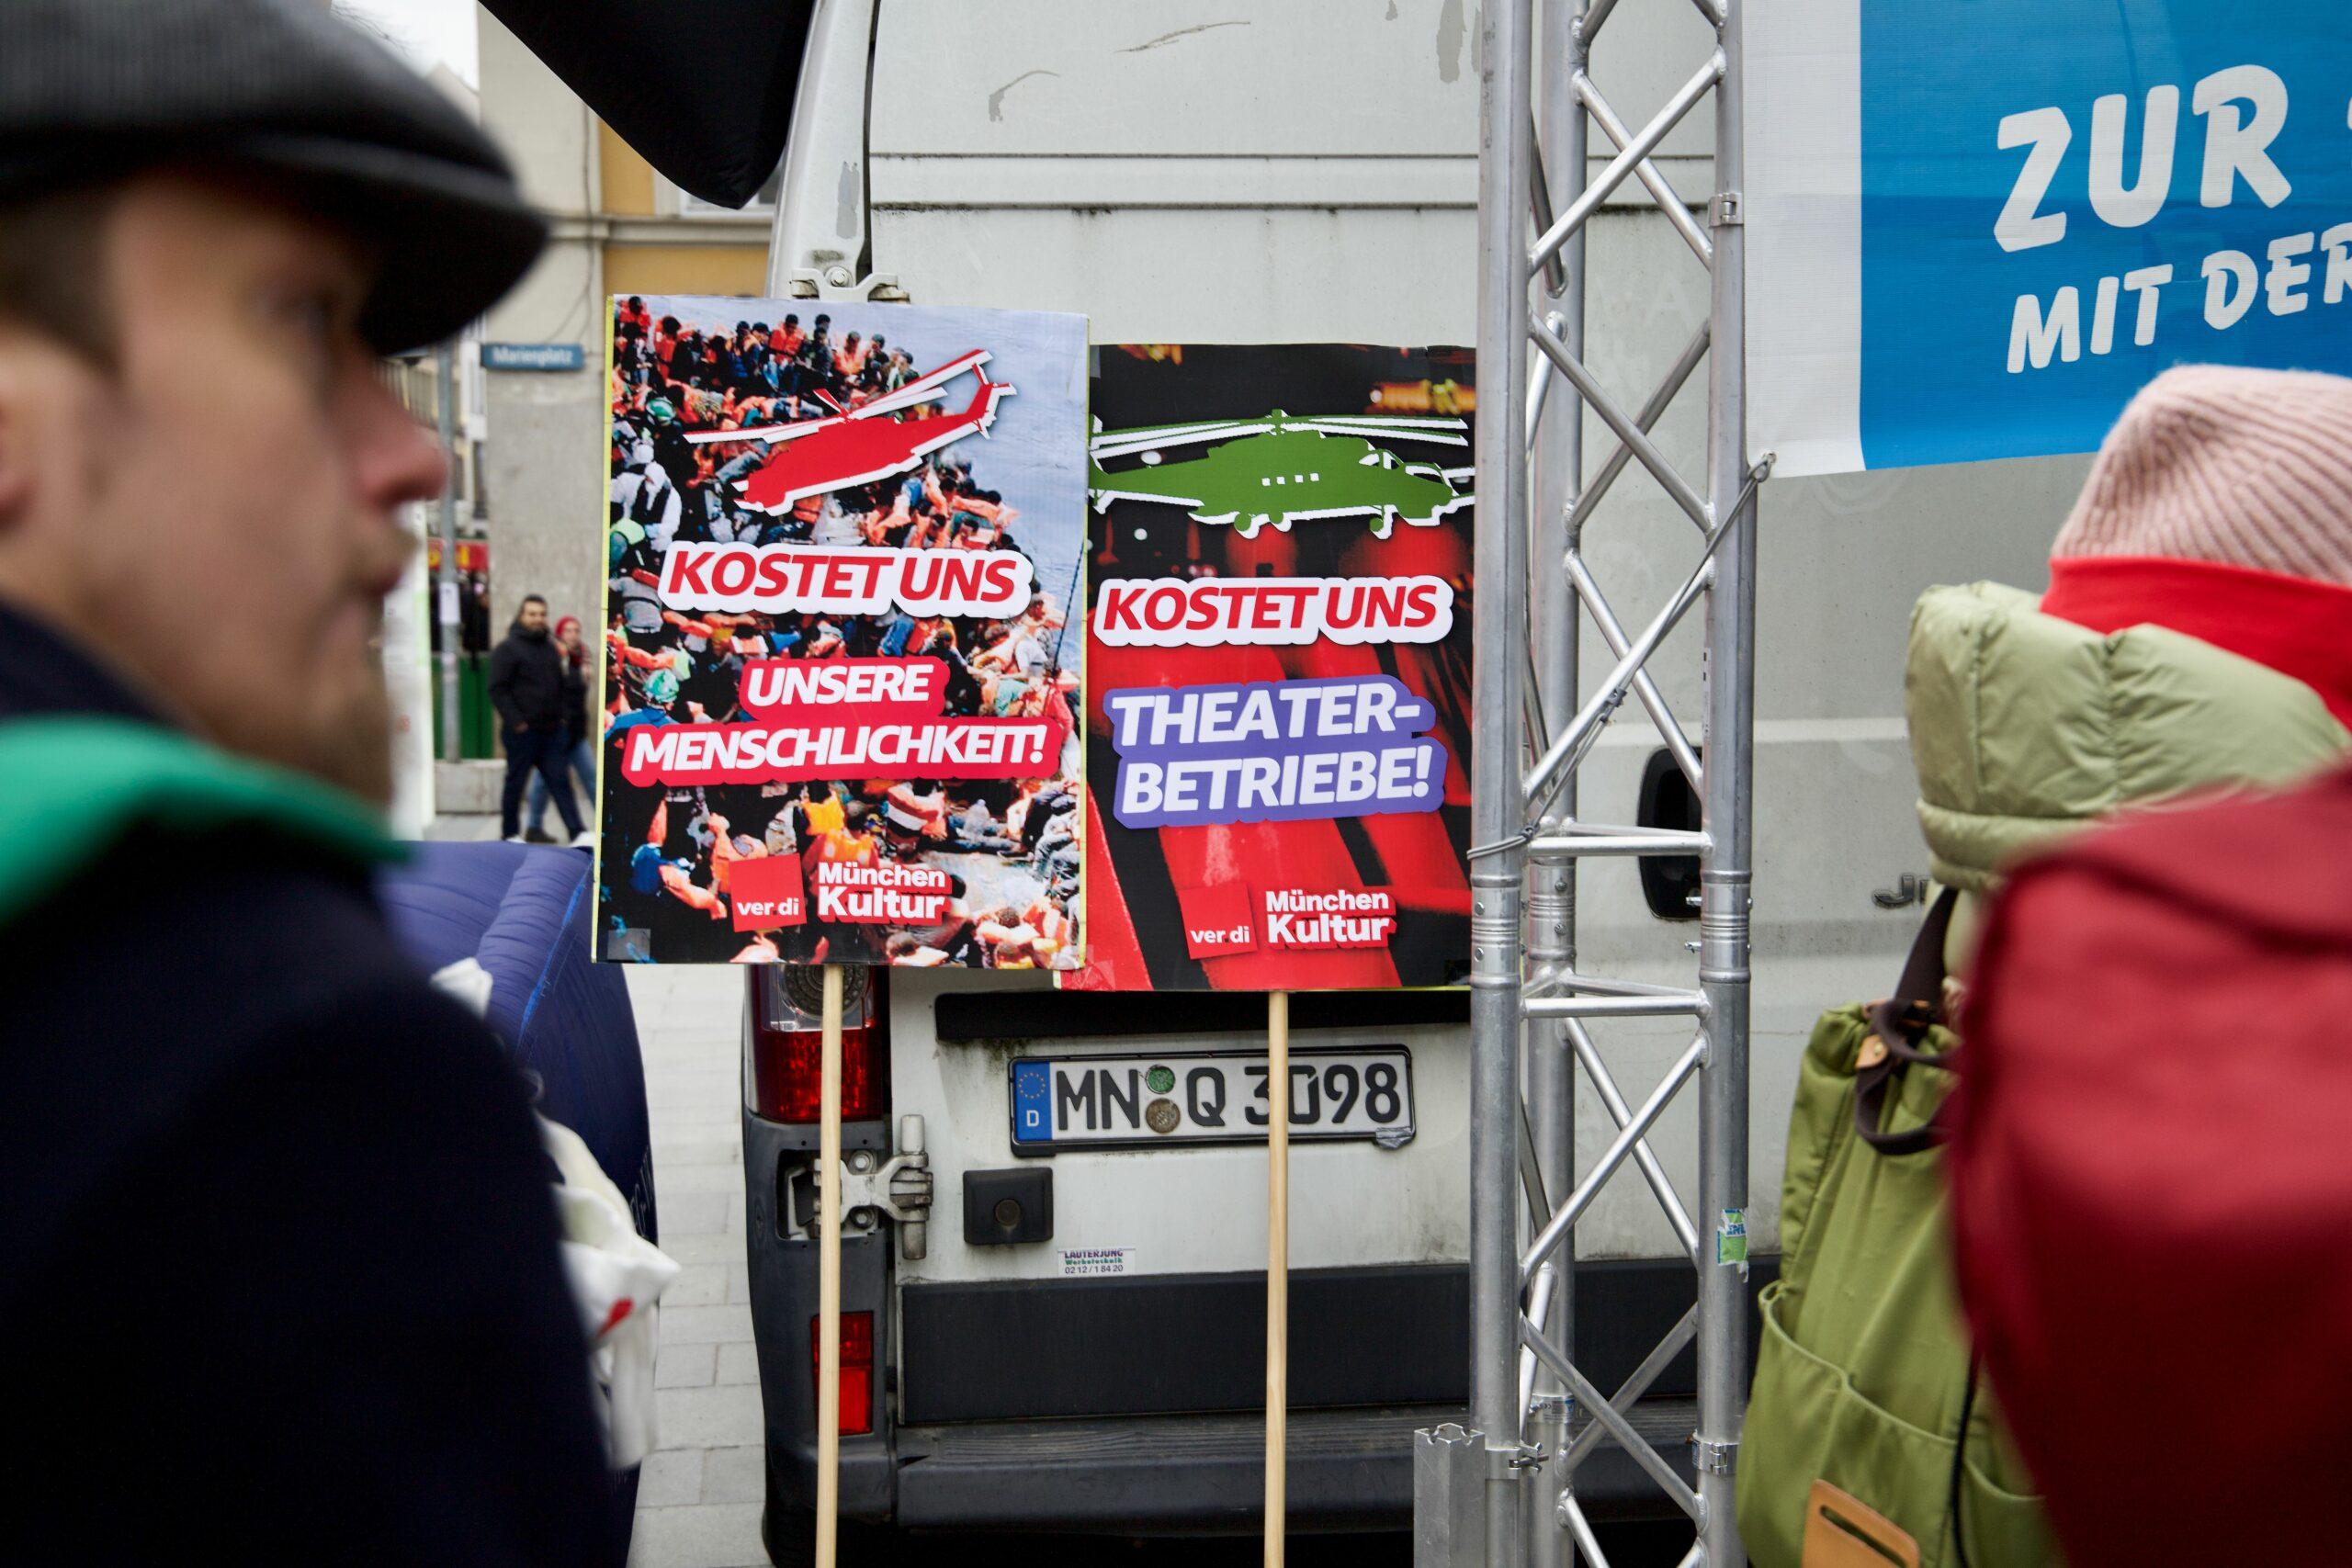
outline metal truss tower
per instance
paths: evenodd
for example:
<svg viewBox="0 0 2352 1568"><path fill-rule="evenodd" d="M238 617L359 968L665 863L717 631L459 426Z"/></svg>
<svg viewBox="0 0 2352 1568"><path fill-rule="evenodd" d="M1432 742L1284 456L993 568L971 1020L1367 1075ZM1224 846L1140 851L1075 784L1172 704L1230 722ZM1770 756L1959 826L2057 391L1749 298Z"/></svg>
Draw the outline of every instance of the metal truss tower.
<svg viewBox="0 0 2352 1568"><path fill-rule="evenodd" d="M1602 1443L1618 1443L1694 1526L1686 1565L1741 1563L1733 1482L1746 1397L1750 857L1757 487L1770 468L1745 457L1740 0L1635 0L1697 5L1714 45L1647 121L1631 129L1588 73L1591 47L1619 0L1546 0L1539 38L1535 0L1488 0L1483 10L1479 214L1476 696L1473 778L1472 1431L1422 1434L1416 1457L1419 1561L1430 1564L1606 1563L1575 1490L1576 1471ZM1608 396L1585 362L1586 227L1627 181L1637 182L1711 277L1710 312L1653 394L1636 410ZM1575 1226L1605 1184L1633 1171L1655 1195L1696 1271L1696 1303L1619 1389L1598 1389L1574 1361ZM1576 966L1576 868L1583 856L1695 853L1701 864L1697 983L1689 988L1602 978ZM1637 464L1694 526L1686 574L1646 621L1629 628L1605 598L1580 549L1586 525L1626 469ZM1601 730L1630 696L1639 704L1702 805L1697 832L1589 823L1577 815L1577 773ZM1690 1483L1633 1425L1632 1406L1677 1354L1696 1342L1699 1397ZM1611 1019L1687 1017L1693 1037L1658 1083L1630 1101L1592 1034ZM1694 608L1704 615L1702 746L1694 747L1645 666ZM1714 115L1713 189L1694 210L1654 158L1671 130L1706 105ZM1686 477L1648 434L1702 361L1707 366L1705 473ZM1678 1191L1646 1139L1667 1104L1696 1086L1701 1133L1695 1211ZM1579 1073L1618 1131L1577 1178L1572 1135ZM1597 682L1579 679L1577 644L1585 616L1615 659ZM1581 451L1586 410L1614 437L1597 465ZM1596 172L1586 141L1596 130L1611 155Z"/></svg>

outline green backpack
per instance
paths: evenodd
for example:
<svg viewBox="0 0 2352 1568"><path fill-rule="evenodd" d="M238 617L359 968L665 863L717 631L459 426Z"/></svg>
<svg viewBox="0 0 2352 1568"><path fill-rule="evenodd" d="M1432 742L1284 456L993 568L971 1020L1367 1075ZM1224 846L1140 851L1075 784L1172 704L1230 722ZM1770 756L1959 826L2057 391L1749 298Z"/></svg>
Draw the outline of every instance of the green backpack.
<svg viewBox="0 0 2352 1568"><path fill-rule="evenodd" d="M1943 947L1955 895L1946 890L1928 917L1893 1002L1835 1008L1816 1021L1801 1067L1790 1127L1781 1218L1782 1275L1761 1293L1762 1337L1738 1463L1737 1514L1747 1552L1760 1568L1802 1568L1817 1482L1842 1492L1815 1530L1843 1540L1826 1554L1840 1562L1916 1563L1921 1568L2032 1568L2059 1562L2039 1504L1977 1378L1952 1280L1938 1117L1955 1078L1944 1061L1959 1043L1939 1020ZM1909 1537L1916 1557L1887 1539L1889 1524Z"/></svg>

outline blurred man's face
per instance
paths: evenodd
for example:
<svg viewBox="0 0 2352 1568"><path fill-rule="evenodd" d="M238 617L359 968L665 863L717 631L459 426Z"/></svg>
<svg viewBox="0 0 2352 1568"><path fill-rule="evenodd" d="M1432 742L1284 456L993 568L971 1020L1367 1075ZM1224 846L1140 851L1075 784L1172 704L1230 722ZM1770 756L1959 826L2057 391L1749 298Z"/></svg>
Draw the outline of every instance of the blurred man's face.
<svg viewBox="0 0 2352 1568"><path fill-rule="evenodd" d="M390 396L355 323L370 279L371 263L345 235L264 197L192 175L160 173L132 182L111 211L104 250L120 353L109 371L27 332L0 322L0 592L58 624L130 674L171 715L226 749L309 773L380 801L389 796L389 716L378 645L382 603L413 549L396 509L439 492L445 460L434 442Z"/></svg>
<svg viewBox="0 0 2352 1568"><path fill-rule="evenodd" d="M526 631L534 633L544 631L548 625L548 611L544 602L527 601L520 605L517 615L517 625Z"/></svg>

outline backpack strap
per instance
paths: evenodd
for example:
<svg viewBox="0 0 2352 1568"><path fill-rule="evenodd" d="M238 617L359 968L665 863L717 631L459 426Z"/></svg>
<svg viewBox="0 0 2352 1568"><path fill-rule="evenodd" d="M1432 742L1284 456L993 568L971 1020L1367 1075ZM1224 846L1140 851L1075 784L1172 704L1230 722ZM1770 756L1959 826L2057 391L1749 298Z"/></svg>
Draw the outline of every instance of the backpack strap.
<svg viewBox="0 0 2352 1568"><path fill-rule="evenodd" d="M1947 1490L1947 1521L1951 1534L1956 1568L1973 1568L1965 1542L1965 1522L1962 1506L1966 1453L1972 1419L1976 1401L1982 1364L1982 1346L1972 1341Z"/></svg>
<svg viewBox="0 0 2352 1568"><path fill-rule="evenodd" d="M1871 1033L1862 1050L1869 1062L1857 1067L1854 1117L1857 1136L1879 1153L1898 1157L1922 1153L1945 1142L1950 1134L1940 1112L1923 1126L1896 1134L1883 1131L1886 1100L1906 1066L1916 1064L1951 1068L1955 1053L1934 1054L1918 1051L1917 1042L1941 1021L1941 996L1946 970L1943 954L1958 892L1949 886L1940 893L1914 941L1894 996L1868 1009Z"/></svg>

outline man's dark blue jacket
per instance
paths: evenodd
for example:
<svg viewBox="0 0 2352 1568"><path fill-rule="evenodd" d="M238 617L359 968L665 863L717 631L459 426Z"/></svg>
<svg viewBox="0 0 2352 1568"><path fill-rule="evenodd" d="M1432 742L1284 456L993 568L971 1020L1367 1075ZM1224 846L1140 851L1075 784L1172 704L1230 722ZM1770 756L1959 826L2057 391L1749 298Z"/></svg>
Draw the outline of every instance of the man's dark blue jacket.
<svg viewBox="0 0 2352 1568"><path fill-rule="evenodd" d="M0 1028L0 1339L9 1366L0 1441L0 1562L151 1562L221 1557L254 1563L616 1564L624 1548L588 1389L583 1334L561 1272L548 1179L520 1082L479 1021L434 991L396 949L359 869L288 838L134 833L92 859L64 891L0 930L6 1010ZM82 713L155 722L145 705L55 634L0 605L0 719Z"/></svg>

